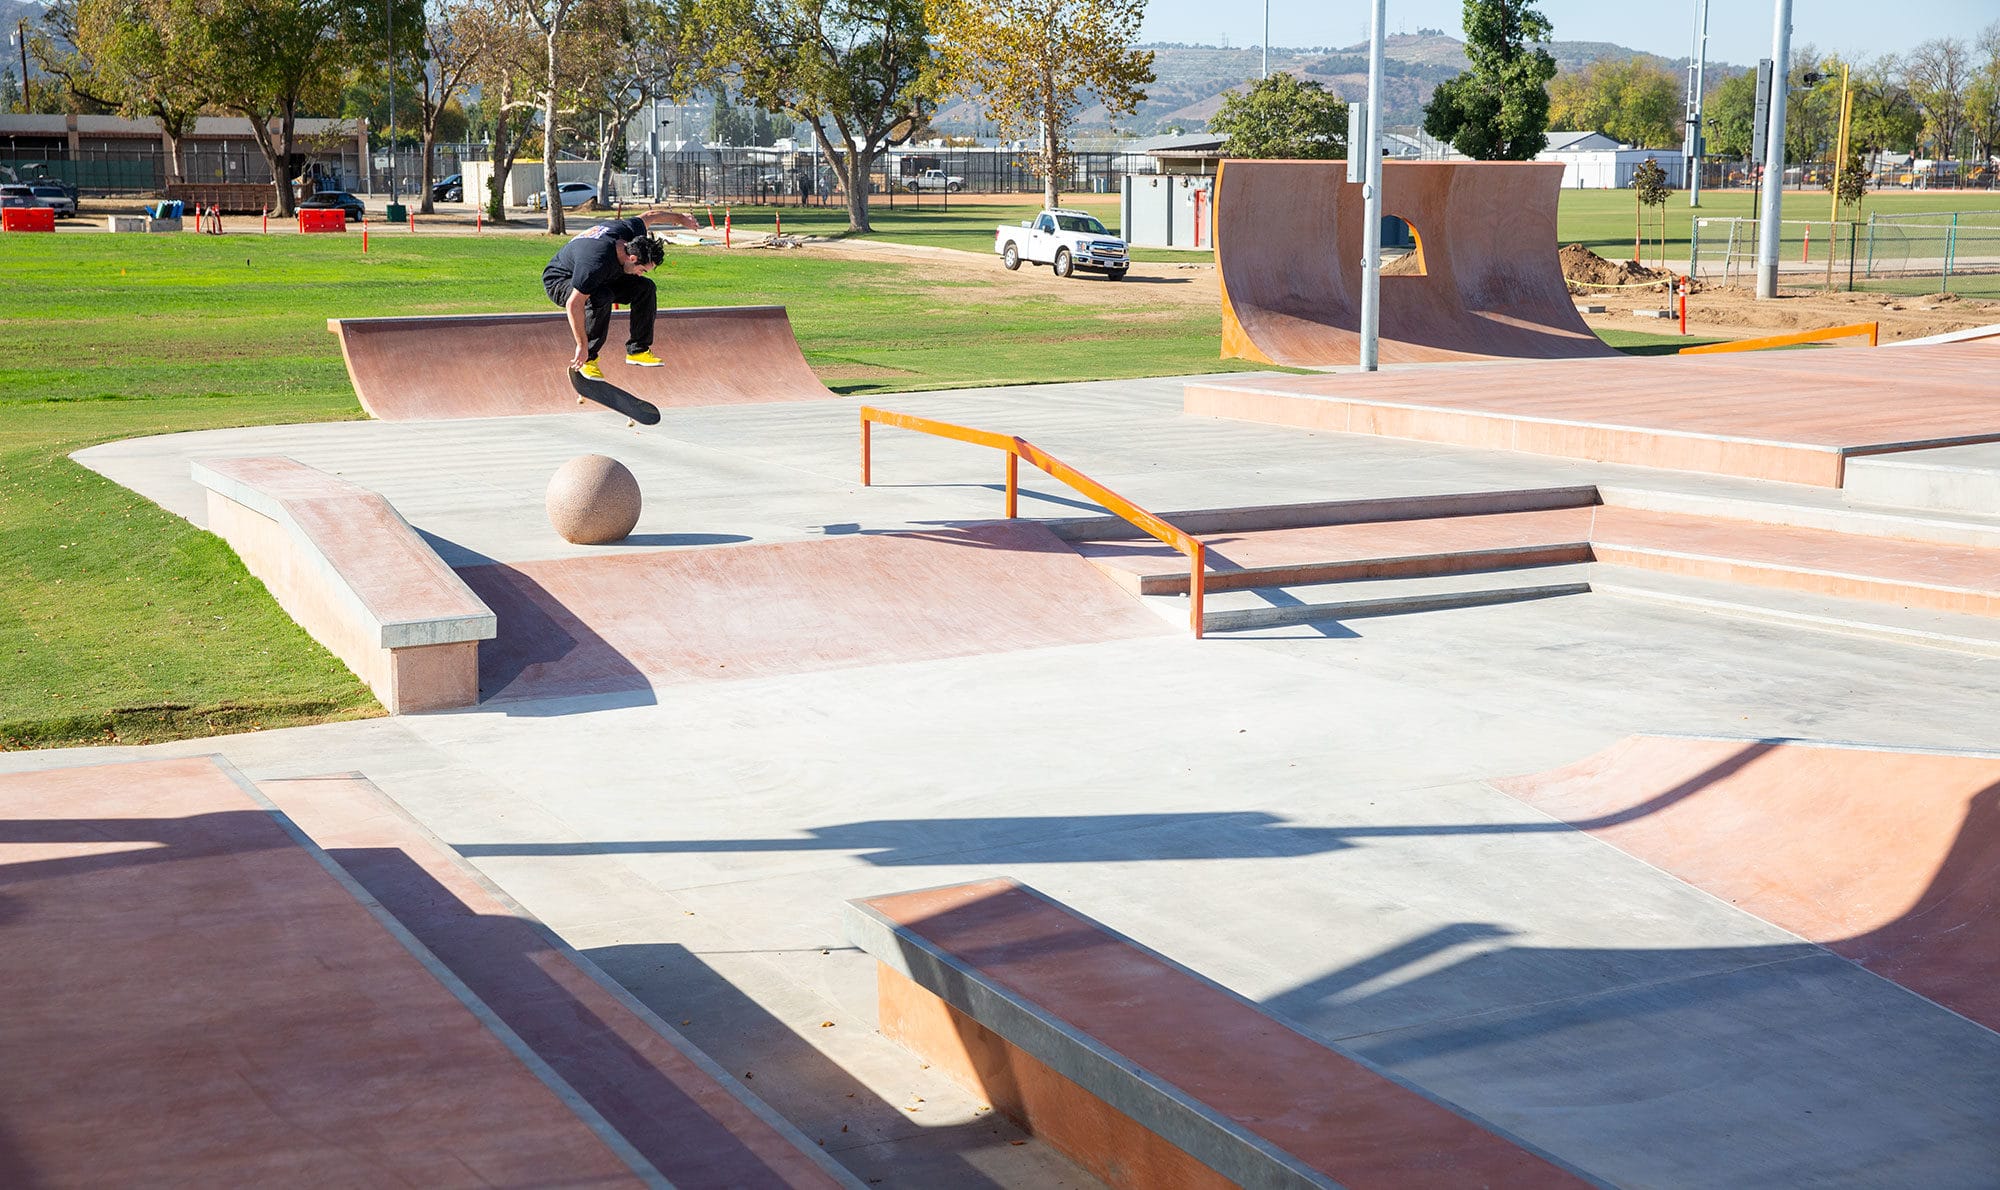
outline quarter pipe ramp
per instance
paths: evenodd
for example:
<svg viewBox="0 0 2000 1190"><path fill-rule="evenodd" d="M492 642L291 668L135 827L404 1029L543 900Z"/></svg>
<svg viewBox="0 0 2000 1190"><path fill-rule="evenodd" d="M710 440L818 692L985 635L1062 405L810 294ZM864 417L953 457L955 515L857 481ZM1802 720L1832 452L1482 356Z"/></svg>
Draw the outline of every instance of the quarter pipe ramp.
<svg viewBox="0 0 2000 1190"><path fill-rule="evenodd" d="M386 421L459 419L602 411L600 407L580 405L568 382L565 364L574 349L564 313L558 310L534 313L329 320L329 330L337 336L360 404L373 417ZM833 399L805 362L783 306L660 309L653 351L666 362L658 368L632 368L621 361L629 314L616 312L603 358L606 379L662 408Z"/></svg>
<svg viewBox="0 0 2000 1190"><path fill-rule="evenodd" d="M1383 166L1383 212L1408 222L1418 246L1382 277L1379 356L1384 364L1493 358L1559 358L1614 355L1580 319L1559 269L1555 218L1563 165L1543 162L1393 162ZM1216 185L1214 238L1222 293L1223 357L1305 367L1358 363L1365 205L1360 185L1346 183L1344 161L1224 161Z"/></svg>

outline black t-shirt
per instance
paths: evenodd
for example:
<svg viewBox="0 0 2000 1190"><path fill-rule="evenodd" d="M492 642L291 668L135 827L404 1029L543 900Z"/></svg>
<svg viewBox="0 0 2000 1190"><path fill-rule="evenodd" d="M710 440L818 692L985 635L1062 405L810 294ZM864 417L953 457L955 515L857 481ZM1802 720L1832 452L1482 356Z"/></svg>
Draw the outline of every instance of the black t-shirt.
<svg viewBox="0 0 2000 1190"><path fill-rule="evenodd" d="M635 217L598 223L565 244L554 256L544 274L568 280L572 289L587 295L594 294L626 274L616 252L616 243L633 240L647 234L643 219Z"/></svg>

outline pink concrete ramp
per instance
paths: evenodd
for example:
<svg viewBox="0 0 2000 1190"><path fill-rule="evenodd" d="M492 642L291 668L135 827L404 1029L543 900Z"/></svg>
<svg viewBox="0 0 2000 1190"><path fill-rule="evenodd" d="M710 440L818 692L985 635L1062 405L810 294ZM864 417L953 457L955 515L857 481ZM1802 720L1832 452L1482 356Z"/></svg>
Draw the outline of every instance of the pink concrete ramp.
<svg viewBox="0 0 2000 1190"><path fill-rule="evenodd" d="M1011 522L924 533L868 534L762 545L633 553L591 558L463 568L459 573L497 615L498 637L481 645L481 696L514 699L635 690L694 681L748 678L1112 640L1179 631L1142 607L1041 525Z"/></svg>
<svg viewBox="0 0 2000 1190"><path fill-rule="evenodd" d="M2000 1029L2000 756L1951 755L1795 743L1639 736L1562 769L1491 782L1495 787L1784 929L1821 945L1989 1028Z"/></svg>
<svg viewBox="0 0 2000 1190"><path fill-rule="evenodd" d="M593 404L580 405L566 374L574 343L562 311L531 313L329 320L329 328L338 338L360 404L374 418L393 421L477 418L605 411ZM622 362L629 314L616 312L602 360L607 380L662 408L806 401L834 398L804 360L784 306L660 309L654 349L665 366L639 369Z"/></svg>
<svg viewBox="0 0 2000 1190"><path fill-rule="evenodd" d="M1380 360L1389 363L1501 358L1559 358L1615 355L1582 321L1562 278L1557 253L1556 211L1563 166L1554 162L1387 162L1383 169L1383 214L1403 218L1417 235L1418 248L1381 279ZM1343 161L1235 161L1224 161L1216 183L1214 240L1224 308L1222 356L1292 366L1322 366L1358 363L1365 211L1361 185L1346 183Z"/></svg>
<svg viewBox="0 0 2000 1190"><path fill-rule="evenodd" d="M236 773L214 759L196 758L0 776L0 1058L0 1186L607 1186L648 1184L636 1171L645 1167L559 1081L542 1078L516 1040L494 1029L430 954L399 939L320 854L303 846Z"/></svg>

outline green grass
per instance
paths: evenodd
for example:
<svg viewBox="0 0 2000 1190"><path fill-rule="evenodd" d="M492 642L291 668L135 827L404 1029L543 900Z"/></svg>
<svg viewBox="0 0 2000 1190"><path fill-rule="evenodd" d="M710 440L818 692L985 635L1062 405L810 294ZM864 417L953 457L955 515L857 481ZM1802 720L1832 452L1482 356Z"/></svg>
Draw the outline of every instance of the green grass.
<svg viewBox="0 0 2000 1190"><path fill-rule="evenodd" d="M370 693L284 615L223 543L71 460L71 451L114 439L211 428L360 417L327 317L536 309L547 305L538 278L552 246L543 236L374 236L364 257L358 237L57 235L0 239L7 285L0 288L0 749L153 740L381 713ZM830 382L837 390L876 392L1232 370L1246 365L1216 359L1218 330L1211 313L1153 304L1140 286L1102 286L1092 304L1059 303L991 284L989 276L916 284L901 265L777 253L676 250L659 279L667 305L787 304L811 363L869 371L867 380Z"/></svg>

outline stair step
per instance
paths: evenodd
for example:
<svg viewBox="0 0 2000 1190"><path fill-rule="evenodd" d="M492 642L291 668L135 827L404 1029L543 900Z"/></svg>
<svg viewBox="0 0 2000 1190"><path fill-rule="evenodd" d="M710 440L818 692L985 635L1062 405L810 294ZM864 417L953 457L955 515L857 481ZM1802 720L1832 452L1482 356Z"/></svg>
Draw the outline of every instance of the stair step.
<svg viewBox="0 0 2000 1190"><path fill-rule="evenodd" d="M1592 506L1239 531L1205 537L1211 591L1580 562L1588 561ZM1119 584L1139 595L1187 593L1187 559L1166 545L1147 539L1078 541L1074 548Z"/></svg>
<svg viewBox="0 0 2000 1190"><path fill-rule="evenodd" d="M1979 443L1848 459L1842 485L1852 498L1871 503L1934 511L1990 516L2000 514L2000 443Z"/></svg>
<svg viewBox="0 0 2000 1190"><path fill-rule="evenodd" d="M1342 619L1401 614L1586 593L1589 589L1587 563L1514 567L1509 569L1263 586L1209 592L1204 599L1204 633L1223 632ZM1145 602L1173 622L1185 622L1188 604L1182 596L1148 596Z"/></svg>
<svg viewBox="0 0 2000 1190"><path fill-rule="evenodd" d="M1593 568L1590 580L1592 593L1674 605L1733 617L1850 636L1987 656L2000 656L2000 620L1982 616L1909 608L1868 600L1834 597L1766 587L1691 578L1650 570L1598 564Z"/></svg>

